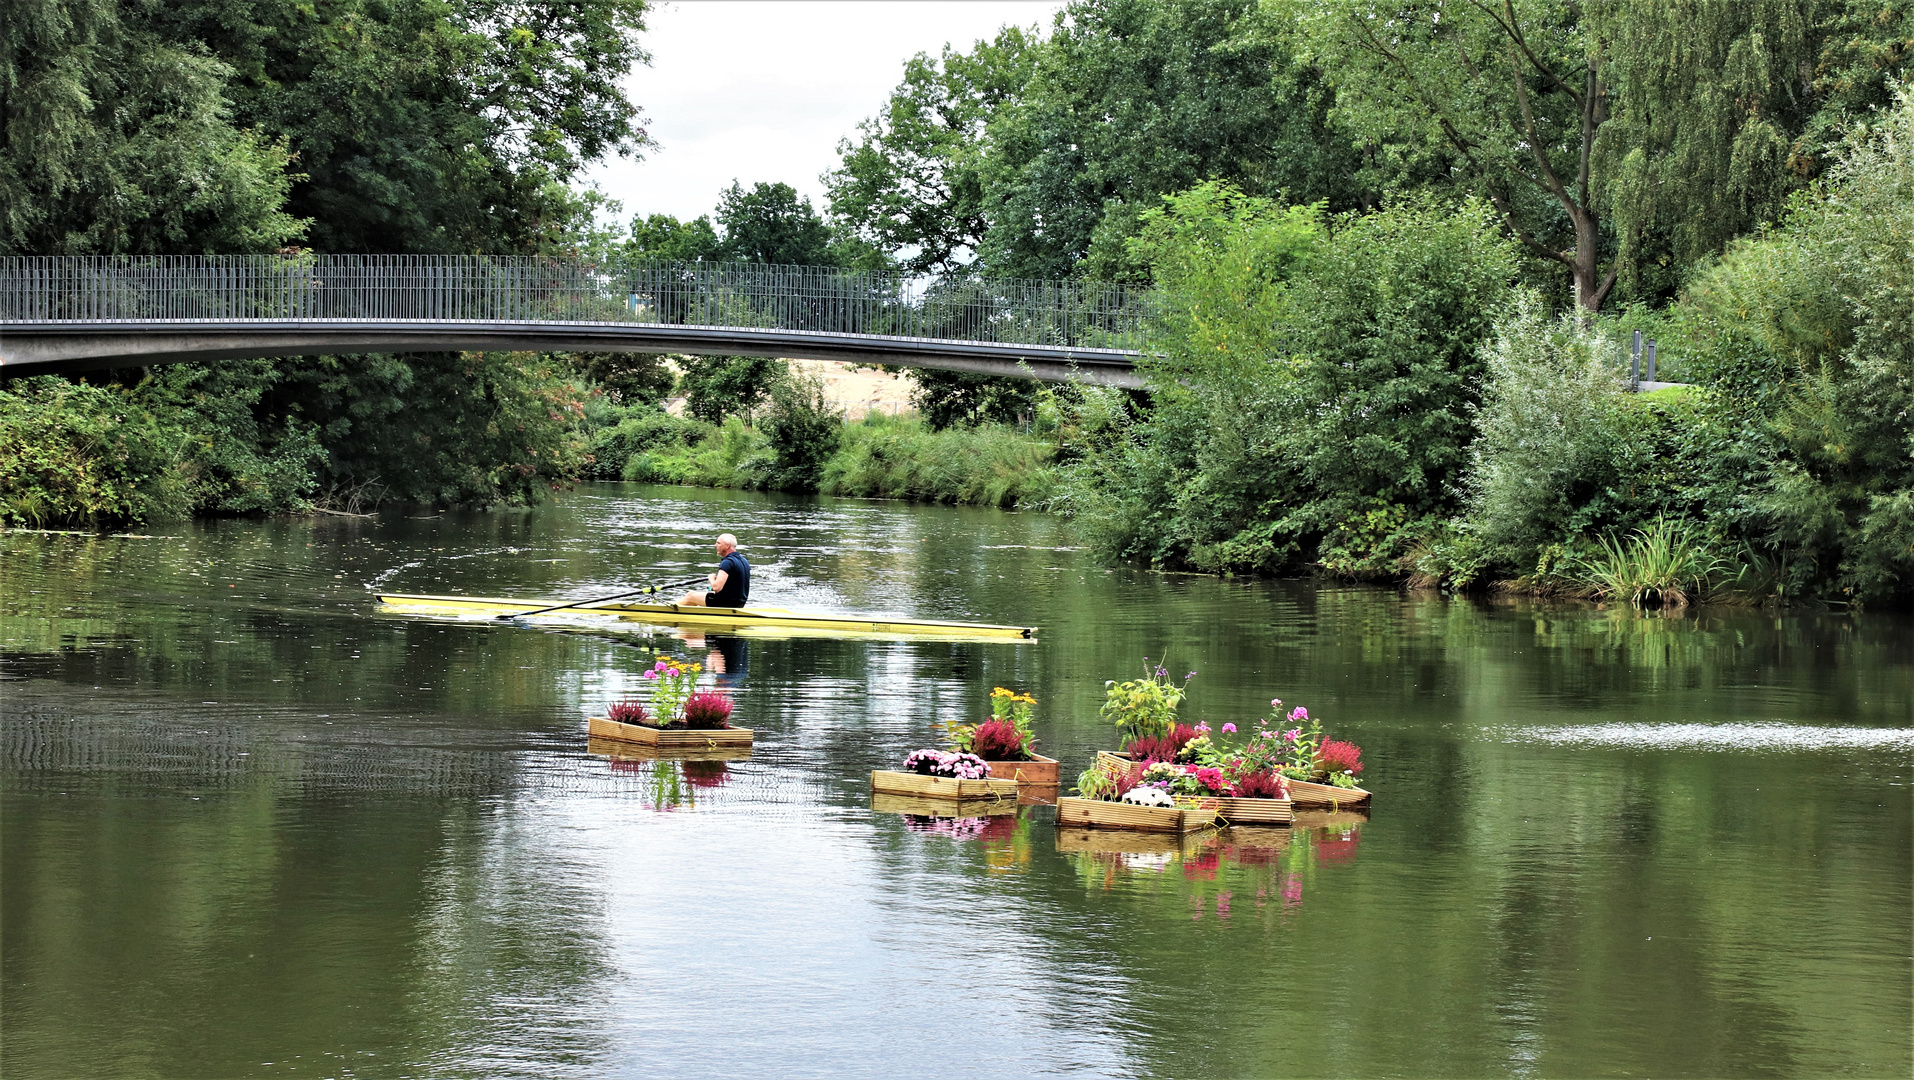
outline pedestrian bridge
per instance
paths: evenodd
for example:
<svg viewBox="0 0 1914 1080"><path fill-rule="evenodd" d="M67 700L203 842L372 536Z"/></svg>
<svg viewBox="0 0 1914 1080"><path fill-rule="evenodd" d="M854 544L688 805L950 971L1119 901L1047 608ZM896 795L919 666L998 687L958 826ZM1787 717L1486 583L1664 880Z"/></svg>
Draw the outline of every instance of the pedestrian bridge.
<svg viewBox="0 0 1914 1080"><path fill-rule="evenodd" d="M1121 285L966 277L916 278L894 273L756 264L617 262L538 258L292 254L273 256L84 257L0 257L0 377L194 361L348 353L426 351L548 351L747 355L873 363L1126 387L1143 385L1135 369L1147 314L1147 292Z"/></svg>

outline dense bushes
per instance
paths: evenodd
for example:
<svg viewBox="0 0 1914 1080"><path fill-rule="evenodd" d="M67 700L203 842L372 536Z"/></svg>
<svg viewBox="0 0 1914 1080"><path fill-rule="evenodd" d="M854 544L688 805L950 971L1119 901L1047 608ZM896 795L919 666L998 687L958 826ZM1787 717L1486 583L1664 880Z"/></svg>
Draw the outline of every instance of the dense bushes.
<svg viewBox="0 0 1914 1080"><path fill-rule="evenodd" d="M1094 545L1109 554L1220 571L1285 572L1331 558L1350 573L1389 573L1421 527L1451 513L1472 430L1470 414L1481 380L1480 343L1509 303L1515 254L1484 207L1470 202L1454 210L1412 203L1369 215L1324 217L1312 208L1289 208L1208 184L1149 214L1137 247L1155 269L1166 306L1149 407L1139 413L1107 393L1083 406L1084 453L1067 468L1062 500Z"/></svg>

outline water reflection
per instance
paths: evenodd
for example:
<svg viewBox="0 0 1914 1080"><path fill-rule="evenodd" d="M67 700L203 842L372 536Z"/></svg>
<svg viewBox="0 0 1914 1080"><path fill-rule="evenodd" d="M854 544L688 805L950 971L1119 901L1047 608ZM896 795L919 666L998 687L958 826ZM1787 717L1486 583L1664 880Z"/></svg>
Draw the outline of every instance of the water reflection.
<svg viewBox="0 0 1914 1080"><path fill-rule="evenodd" d="M589 1075L784 1073L1173 1075L1840 1072L1906 1076L1914 1065L1914 821L1905 733L1914 725L1910 622L1890 614L1699 612L1674 620L1516 602L1480 604L1313 583L1220 581L1105 568L1070 550L1049 517L603 484L534 513L202 523L161 541L0 535L0 1072L9 1077L274 1072ZM892 808L870 798L866 777L936 739L933 724L984 713L992 685L1023 687L1045 703L1036 734L1072 775L1112 740L1097 712L1105 680L1166 647L1200 671L1185 711L1213 722L1257 715L1273 694L1304 702L1364 749L1377 812L1175 838L1057 831L1049 807ZM697 640L666 632L400 621L371 614L367 583L410 592L569 596L698 567L716 524L748 536L763 601L1045 625L1037 643ZM657 648L704 659L758 739L750 758L661 757L585 744L582 717L633 691ZM921 1036L963 1016L963 1060L926 1060Z"/></svg>

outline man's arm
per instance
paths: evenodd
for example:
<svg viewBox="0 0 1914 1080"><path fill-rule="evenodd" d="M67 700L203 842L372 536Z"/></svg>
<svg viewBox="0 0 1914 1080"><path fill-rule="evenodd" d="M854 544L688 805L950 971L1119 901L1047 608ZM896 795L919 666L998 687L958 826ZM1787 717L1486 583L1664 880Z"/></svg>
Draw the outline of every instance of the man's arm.
<svg viewBox="0 0 1914 1080"><path fill-rule="evenodd" d="M709 577L711 592L721 592L728 581L728 571L720 569Z"/></svg>

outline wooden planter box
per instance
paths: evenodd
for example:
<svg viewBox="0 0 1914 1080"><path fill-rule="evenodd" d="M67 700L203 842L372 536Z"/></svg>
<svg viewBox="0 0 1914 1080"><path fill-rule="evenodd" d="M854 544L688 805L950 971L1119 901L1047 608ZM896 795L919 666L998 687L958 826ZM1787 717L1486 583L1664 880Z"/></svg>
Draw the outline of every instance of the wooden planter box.
<svg viewBox="0 0 1914 1080"><path fill-rule="evenodd" d="M1057 800L1057 825L1064 829L1118 829L1177 834L1208 825L1214 818L1214 811L1179 807L1150 807L1111 801L1062 797Z"/></svg>
<svg viewBox="0 0 1914 1080"><path fill-rule="evenodd" d="M966 818L1014 814L1019 804L1015 800L996 798L974 799L955 799L900 795L874 791L871 797L872 811L942 818Z"/></svg>
<svg viewBox="0 0 1914 1080"><path fill-rule="evenodd" d="M640 746L663 749L700 749L747 748L752 745L753 733L750 729L734 728L696 730L686 729L670 730L617 722L601 717L590 717L588 721L588 736L619 741Z"/></svg>
<svg viewBox="0 0 1914 1080"><path fill-rule="evenodd" d="M669 760L714 761L747 760L752 757L752 747L748 745L740 747L657 747L601 737L590 736L586 748L588 753L624 760L639 760L646 761Z"/></svg>
<svg viewBox="0 0 1914 1080"><path fill-rule="evenodd" d="M1193 809L1201 808L1210 816L1219 817L1230 825L1287 825L1293 822L1293 799L1238 798L1215 796L1192 797L1178 796L1178 803ZM1095 769L1109 775L1121 775L1134 765L1123 755L1106 751L1098 751Z"/></svg>
<svg viewBox="0 0 1914 1080"><path fill-rule="evenodd" d="M1018 795L1018 783L1014 780L992 778L976 779L963 779L922 775L914 772L876 770L871 773L871 789L873 793L940 799L982 799L1003 800L1014 809Z"/></svg>
<svg viewBox="0 0 1914 1080"><path fill-rule="evenodd" d="M1013 779L1027 784L1046 785L1056 785L1060 783L1058 759L1033 754L1032 760L1024 761L1009 760L999 761L987 761L990 776L994 778Z"/></svg>
<svg viewBox="0 0 1914 1080"><path fill-rule="evenodd" d="M1361 788L1343 788L1332 785L1298 780L1286 780L1290 793L1290 799L1296 808L1321 809L1348 809L1367 806L1371 798L1371 793Z"/></svg>

